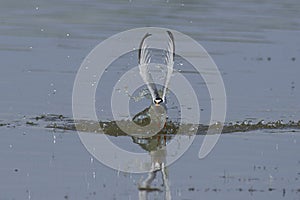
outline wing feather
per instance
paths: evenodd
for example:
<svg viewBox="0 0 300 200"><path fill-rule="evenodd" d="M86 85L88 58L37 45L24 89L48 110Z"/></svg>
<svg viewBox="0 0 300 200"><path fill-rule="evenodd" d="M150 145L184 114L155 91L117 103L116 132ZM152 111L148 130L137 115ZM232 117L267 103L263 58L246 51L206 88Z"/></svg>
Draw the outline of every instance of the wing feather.
<svg viewBox="0 0 300 200"><path fill-rule="evenodd" d="M167 31L168 37L168 45L167 52L165 58L165 62L167 66L167 72L166 76L163 90L163 94L162 99L165 101L166 92L168 87L169 82L171 78L173 71L174 64L175 52L175 45L174 38L173 34L169 31Z"/></svg>
<svg viewBox="0 0 300 200"><path fill-rule="evenodd" d="M143 80L147 86L150 93L153 101L158 97L159 97L158 91L155 85L152 77L149 70L149 64L151 60L150 51L149 52L149 47L145 42L147 38L151 36L151 34L147 33L143 38L140 44L138 58L139 56L139 66L140 74Z"/></svg>

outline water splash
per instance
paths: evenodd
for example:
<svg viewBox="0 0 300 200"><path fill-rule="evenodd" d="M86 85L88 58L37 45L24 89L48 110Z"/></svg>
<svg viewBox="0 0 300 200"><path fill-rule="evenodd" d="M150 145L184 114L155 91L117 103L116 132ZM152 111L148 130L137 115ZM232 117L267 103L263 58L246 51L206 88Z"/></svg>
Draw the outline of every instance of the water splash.
<svg viewBox="0 0 300 200"><path fill-rule="evenodd" d="M116 121L98 121L80 120L75 122L72 118L57 114L44 114L39 116L31 117L25 117L19 120L14 120L10 122L1 122L0 128L6 127L7 128L13 128L19 126L36 127L40 127L50 129L57 131L61 130L62 132L67 131L74 131L79 130L83 132L97 133L102 133L113 136L128 136L118 126ZM255 122L251 120L242 120L244 121L231 122L225 123L222 130L222 133L249 132L257 130L288 130L292 132L296 132L296 130L300 129L300 121L291 121L285 122L281 120L265 122L267 121L262 120ZM203 124L179 124L179 122L175 122L171 120L167 121L165 127L158 133L160 134L173 135L177 134L180 126L181 134L190 135L196 127L198 128L197 135L206 135L209 125ZM218 123L215 124L210 127L217 130L219 128ZM130 121L125 121L125 120L120 123L129 123ZM56 138L54 135L53 139L56 143Z"/></svg>

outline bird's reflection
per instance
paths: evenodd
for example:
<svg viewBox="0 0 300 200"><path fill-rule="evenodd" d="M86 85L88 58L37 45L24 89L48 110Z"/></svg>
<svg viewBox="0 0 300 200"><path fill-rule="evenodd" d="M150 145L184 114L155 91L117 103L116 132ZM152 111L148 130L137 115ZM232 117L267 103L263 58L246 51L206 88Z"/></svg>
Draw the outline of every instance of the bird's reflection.
<svg viewBox="0 0 300 200"><path fill-rule="evenodd" d="M132 137L134 143L138 144L140 147L149 152L149 153L151 157L151 168L146 179L145 179L140 183L138 188L139 192L139 199L142 200L147 200L148 198L148 193L156 191L160 191L164 192L164 195L166 200L170 200L171 198L171 194L170 190L168 177L166 163L166 155L167 157L166 146L167 142L173 138L169 135L159 134L152 137L146 138L140 138ZM154 180L159 172L161 172L163 184L163 190L159 188L150 186Z"/></svg>

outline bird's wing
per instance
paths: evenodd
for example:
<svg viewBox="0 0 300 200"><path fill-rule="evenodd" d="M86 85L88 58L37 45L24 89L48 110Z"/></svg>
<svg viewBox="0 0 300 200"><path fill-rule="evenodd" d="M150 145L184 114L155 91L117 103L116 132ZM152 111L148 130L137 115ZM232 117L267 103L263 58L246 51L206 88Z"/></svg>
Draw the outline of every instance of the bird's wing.
<svg viewBox="0 0 300 200"><path fill-rule="evenodd" d="M173 71L174 62L175 52L175 45L174 38L173 34L169 31L167 31L168 37L168 46L167 53L165 57L165 62L167 66L167 72L165 81L163 90L163 94L162 98L165 102L165 97L169 82L171 78Z"/></svg>
<svg viewBox="0 0 300 200"><path fill-rule="evenodd" d="M143 80L147 86L149 91L150 91L152 98L153 102L158 96L159 98L158 91L155 85L152 77L149 71L149 64L151 59L149 49L145 41L151 34L147 33L143 38L140 44L138 56L139 62L139 66L140 74Z"/></svg>

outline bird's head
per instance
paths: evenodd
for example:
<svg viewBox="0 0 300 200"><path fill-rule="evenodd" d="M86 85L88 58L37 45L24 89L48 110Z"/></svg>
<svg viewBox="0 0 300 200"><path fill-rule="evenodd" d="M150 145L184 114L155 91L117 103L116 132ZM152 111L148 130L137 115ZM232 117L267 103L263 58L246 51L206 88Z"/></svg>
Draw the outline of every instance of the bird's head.
<svg viewBox="0 0 300 200"><path fill-rule="evenodd" d="M163 102L163 99L158 97L158 98L155 99L154 102L155 105L158 106Z"/></svg>

